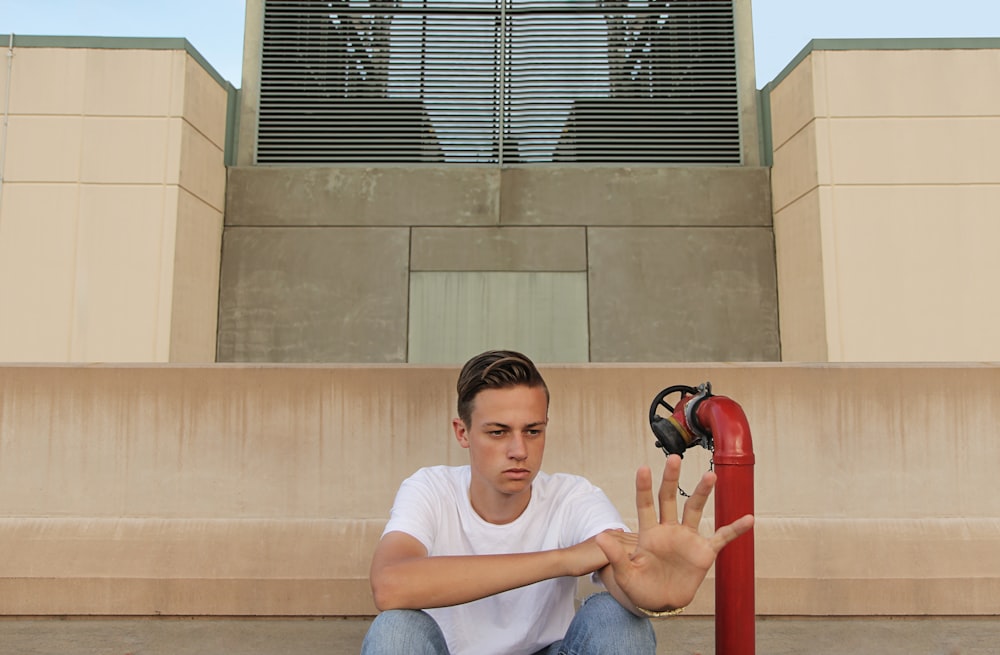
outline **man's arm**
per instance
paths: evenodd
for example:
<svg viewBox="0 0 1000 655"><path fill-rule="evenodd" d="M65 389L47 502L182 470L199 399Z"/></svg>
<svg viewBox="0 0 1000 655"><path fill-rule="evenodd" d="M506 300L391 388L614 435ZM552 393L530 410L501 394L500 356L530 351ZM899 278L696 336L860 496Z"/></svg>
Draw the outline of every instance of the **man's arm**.
<svg viewBox="0 0 1000 655"><path fill-rule="evenodd" d="M554 577L585 575L605 566L609 560L593 538L569 548L529 553L474 556L428 556L426 548L412 535L394 531L384 535L375 551L370 573L370 581L376 606L379 610L398 609L424 609L461 604Z"/></svg>
<svg viewBox="0 0 1000 655"><path fill-rule="evenodd" d="M608 558L610 564L601 571L602 580L617 600L634 612L637 606L652 611L668 610L686 606L693 598L718 554L724 546L752 528L754 520L752 515L747 515L726 526L720 527L710 539L699 535L698 529L707 500L717 478L711 471L705 474L684 506L681 522L677 520L676 492L680 471L680 456L672 455L667 459L659 491L659 516L653 501L651 473L648 467L639 468L636 479L636 500L639 528L637 541L634 547L609 535L598 535L597 542Z"/></svg>

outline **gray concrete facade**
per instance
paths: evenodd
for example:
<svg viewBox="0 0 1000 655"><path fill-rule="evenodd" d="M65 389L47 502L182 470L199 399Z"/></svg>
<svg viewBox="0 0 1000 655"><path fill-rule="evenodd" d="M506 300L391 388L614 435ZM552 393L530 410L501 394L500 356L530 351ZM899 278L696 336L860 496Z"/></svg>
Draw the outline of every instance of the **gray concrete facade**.
<svg viewBox="0 0 1000 655"><path fill-rule="evenodd" d="M411 273L544 272L587 273L587 294L575 316L588 316L589 361L778 361L777 300L768 170L754 167L641 167L555 166L500 169L495 167L249 167L230 168L221 280L218 360L240 362L391 362L426 361L416 349L429 342L411 325ZM521 322L516 301L507 311L489 312L510 321L511 347L517 347L515 327ZM438 301L421 296L422 307L439 302L442 322L448 320L445 308L459 300L443 287ZM560 361L556 352L532 352L539 361ZM427 324L425 312L417 330L443 330L447 326ZM551 329L556 340L558 318L551 319ZM470 320L468 330L480 329Z"/></svg>
<svg viewBox="0 0 1000 655"><path fill-rule="evenodd" d="M429 362L487 341L528 350L539 361L766 361L779 359L776 277L768 168L761 168L750 0L733 0L741 166L625 166L553 165L460 167L439 165L257 166L256 148L265 0L247 0L237 167L229 169L220 297L218 360L226 362ZM567 350L539 344L566 342L566 320L587 322L568 331L586 341ZM568 311L537 313L545 298L559 298ZM582 274L587 292L579 297L576 280L542 274ZM530 312L536 339L524 340L525 312ZM512 306L495 308L498 297Z"/></svg>

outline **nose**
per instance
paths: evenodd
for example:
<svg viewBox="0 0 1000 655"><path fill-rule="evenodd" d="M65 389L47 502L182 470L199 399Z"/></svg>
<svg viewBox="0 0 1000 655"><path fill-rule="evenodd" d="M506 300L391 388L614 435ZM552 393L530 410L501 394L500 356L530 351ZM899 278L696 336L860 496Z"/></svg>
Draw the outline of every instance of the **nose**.
<svg viewBox="0 0 1000 655"><path fill-rule="evenodd" d="M524 435L517 432L512 434L508 447L508 457L515 460L522 461L527 457L526 441Z"/></svg>

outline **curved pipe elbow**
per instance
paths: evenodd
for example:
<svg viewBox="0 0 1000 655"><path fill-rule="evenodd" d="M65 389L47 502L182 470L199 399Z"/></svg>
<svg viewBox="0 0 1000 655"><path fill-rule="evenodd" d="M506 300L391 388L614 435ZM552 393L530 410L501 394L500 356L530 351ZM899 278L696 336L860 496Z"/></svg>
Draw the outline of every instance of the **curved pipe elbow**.
<svg viewBox="0 0 1000 655"><path fill-rule="evenodd" d="M752 465L754 461L752 442L748 421L745 414L739 404L726 396L710 396L698 405L696 412L698 422L713 436L714 446L713 460L718 464Z"/></svg>

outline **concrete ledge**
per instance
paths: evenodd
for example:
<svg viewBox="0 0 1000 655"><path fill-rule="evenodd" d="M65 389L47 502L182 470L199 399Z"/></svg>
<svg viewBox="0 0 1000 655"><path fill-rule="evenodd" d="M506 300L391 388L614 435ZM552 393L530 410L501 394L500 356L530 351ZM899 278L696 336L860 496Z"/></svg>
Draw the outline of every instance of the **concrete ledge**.
<svg viewBox="0 0 1000 655"><path fill-rule="evenodd" d="M21 519L0 519L0 615L61 615L368 616L376 614L367 581L369 558L384 524L384 520L296 520ZM762 518L756 530L757 570L757 613L763 615L994 615L992 600L1000 591L1000 562L992 555L1000 545L1000 519L975 521L941 519L928 521L802 520ZM711 575L688 611L694 616L714 613L714 579ZM585 578L581 578L580 598L597 589ZM915 561L923 562L921 578L915 577Z"/></svg>
<svg viewBox="0 0 1000 655"><path fill-rule="evenodd" d="M370 557L400 481L421 465L465 463L467 457L450 434L455 368L415 366L0 366L0 493L6 510L0 526L0 615L356 616L374 613L366 579ZM543 367L553 396L545 469L582 473L603 488L628 521L635 521L633 472L639 464L663 465L646 423L649 400L666 385L711 380L716 393L739 399L754 432L755 466L757 610L761 615L996 615L1000 581L1000 497L993 493L1000 444L993 435L1000 416L1000 366L816 366L711 364L707 365L592 365ZM688 452L681 484L689 488L708 466L707 451ZM699 593L690 613L712 613L714 587L709 581Z"/></svg>
<svg viewBox="0 0 1000 655"><path fill-rule="evenodd" d="M251 520L67 519L0 519L0 549L5 555L0 565L0 615L80 615L345 616L374 614L366 567L385 521L316 520L312 521Z"/></svg>

